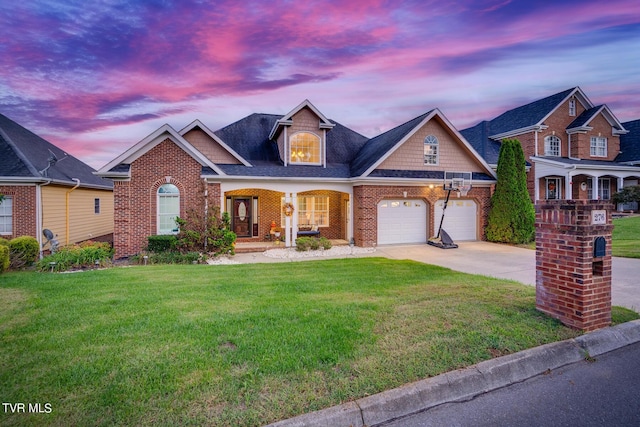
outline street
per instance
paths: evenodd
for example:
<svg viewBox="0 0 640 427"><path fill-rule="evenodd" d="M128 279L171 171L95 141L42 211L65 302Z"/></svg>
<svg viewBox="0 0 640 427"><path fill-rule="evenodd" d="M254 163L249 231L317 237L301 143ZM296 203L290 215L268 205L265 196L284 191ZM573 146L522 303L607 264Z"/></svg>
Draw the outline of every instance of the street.
<svg viewBox="0 0 640 427"><path fill-rule="evenodd" d="M470 401L443 405L430 410L384 424L385 427L468 426L582 426L640 426L640 342L602 355L593 360L582 361L477 397Z"/></svg>

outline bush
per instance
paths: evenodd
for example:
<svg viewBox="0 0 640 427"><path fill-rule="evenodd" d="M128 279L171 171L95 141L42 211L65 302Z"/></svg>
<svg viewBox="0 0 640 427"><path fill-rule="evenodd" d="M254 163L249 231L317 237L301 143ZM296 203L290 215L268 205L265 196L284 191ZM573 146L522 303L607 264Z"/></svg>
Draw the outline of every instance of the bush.
<svg viewBox="0 0 640 427"><path fill-rule="evenodd" d="M502 141L498 160L496 189L491 199L491 208L487 219L486 236L488 241L514 244L529 243L535 238L535 209L527 190L526 173L526 162L520 142L516 139L507 139Z"/></svg>
<svg viewBox="0 0 640 427"><path fill-rule="evenodd" d="M9 253L10 253L8 245L6 245L0 244L0 273L1 273L9 269L10 263L10 258Z"/></svg>
<svg viewBox="0 0 640 427"><path fill-rule="evenodd" d="M38 262L37 267L40 271L65 271L73 269L94 268L98 261L98 266L103 267L111 265L111 259L113 255L113 250L109 243L88 241L75 245L64 246L55 253L44 258ZM52 267L51 263L56 263Z"/></svg>
<svg viewBox="0 0 640 427"><path fill-rule="evenodd" d="M0 245L9 247L9 240L5 239L1 237L0 238Z"/></svg>
<svg viewBox="0 0 640 427"><path fill-rule="evenodd" d="M176 248L178 240L176 236L172 235L154 235L152 236L148 236L148 241L147 250L156 253L160 253L174 251Z"/></svg>
<svg viewBox="0 0 640 427"><path fill-rule="evenodd" d="M215 208L212 213L205 217L204 214L192 209L188 210L185 218L177 218L176 221L180 227L180 231L177 237L178 240L176 248L182 253L195 252L203 252L217 254L233 254L235 251L236 234L231 231L229 214L226 212L219 216L219 209Z"/></svg>
<svg viewBox="0 0 640 427"><path fill-rule="evenodd" d="M332 247L330 240L324 237L317 238L315 237L300 237L296 239L296 250L301 252L311 250L317 250L321 247L326 250Z"/></svg>
<svg viewBox="0 0 640 427"><path fill-rule="evenodd" d="M39 243L34 237L28 236L20 236L9 241L10 259L10 264L13 269L19 269L33 265L36 261L39 253Z"/></svg>

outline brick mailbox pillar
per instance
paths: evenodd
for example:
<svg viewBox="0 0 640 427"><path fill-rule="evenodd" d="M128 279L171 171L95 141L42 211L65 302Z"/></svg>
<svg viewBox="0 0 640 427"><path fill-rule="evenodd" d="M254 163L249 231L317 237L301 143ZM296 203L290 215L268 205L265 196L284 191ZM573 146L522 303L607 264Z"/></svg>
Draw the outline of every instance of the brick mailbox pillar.
<svg viewBox="0 0 640 427"><path fill-rule="evenodd" d="M536 206L536 308L568 326L585 331L590 331L609 326L611 321L611 238L613 226L611 220L612 205L601 201L573 200L544 201Z"/></svg>

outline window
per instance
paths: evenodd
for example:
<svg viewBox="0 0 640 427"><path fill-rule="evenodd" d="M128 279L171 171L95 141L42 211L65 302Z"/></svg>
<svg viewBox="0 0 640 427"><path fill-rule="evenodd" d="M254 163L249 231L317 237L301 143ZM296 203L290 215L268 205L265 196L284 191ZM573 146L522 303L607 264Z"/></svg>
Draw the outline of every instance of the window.
<svg viewBox="0 0 640 427"><path fill-rule="evenodd" d="M96 214L100 214L100 200L99 198L95 198L94 201L94 213Z"/></svg>
<svg viewBox="0 0 640 427"><path fill-rule="evenodd" d="M607 138L603 137L591 137L590 148L590 155L596 157L607 157Z"/></svg>
<svg viewBox="0 0 640 427"><path fill-rule="evenodd" d="M290 163L315 164L321 164L320 153L320 138L314 134L306 132L299 132L291 136L290 141Z"/></svg>
<svg viewBox="0 0 640 427"><path fill-rule="evenodd" d="M570 101L569 99L569 115L571 116L575 116L576 114L576 103L575 99L571 99Z"/></svg>
<svg viewBox="0 0 640 427"><path fill-rule="evenodd" d="M13 232L12 225L13 221L12 208L13 204L13 200L11 196L7 196L5 195L3 200L0 203L0 235L11 235Z"/></svg>
<svg viewBox="0 0 640 427"><path fill-rule="evenodd" d="M439 161L439 157L438 146L439 145L438 140L434 135L430 135L425 138L424 145L424 165L438 165Z"/></svg>
<svg viewBox="0 0 640 427"><path fill-rule="evenodd" d="M544 156L552 156L559 157L560 155L561 139L556 136L547 136L544 140Z"/></svg>
<svg viewBox="0 0 640 427"><path fill-rule="evenodd" d="M561 182L560 178L546 178L546 190L545 199L561 199Z"/></svg>
<svg viewBox="0 0 640 427"><path fill-rule="evenodd" d="M610 178L598 178L598 200L609 200L611 195L610 192ZM589 200L594 200L593 189L593 179L588 177L588 187L587 196Z"/></svg>
<svg viewBox="0 0 640 427"><path fill-rule="evenodd" d="M172 184L164 184L158 189L157 196L157 214L158 234L174 234L178 233L178 226L175 220L180 214L180 196L178 188Z"/></svg>
<svg viewBox="0 0 640 427"><path fill-rule="evenodd" d="M329 197L313 196L299 196L297 199L297 204L298 226L311 226L315 225L321 227L329 227ZM285 227L285 216L282 214L281 226ZM284 204L284 198L282 198L281 203Z"/></svg>

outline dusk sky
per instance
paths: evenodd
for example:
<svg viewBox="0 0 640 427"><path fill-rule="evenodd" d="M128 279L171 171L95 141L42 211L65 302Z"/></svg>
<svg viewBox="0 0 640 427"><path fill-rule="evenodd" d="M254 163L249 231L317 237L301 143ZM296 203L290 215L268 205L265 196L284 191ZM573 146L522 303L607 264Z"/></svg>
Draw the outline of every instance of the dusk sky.
<svg viewBox="0 0 640 427"><path fill-rule="evenodd" d="M179 130L198 118L213 131L253 113L285 114L307 98L326 116L370 138L436 107L460 130L520 105L579 85L594 104L607 104L621 122L640 118L640 2L636 0L571 0L391 1L375 0L317 1L245 1L151 0L147 1L87 0L17 0L0 2L0 112L97 169L167 122Z"/></svg>

